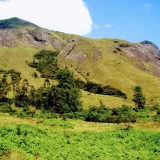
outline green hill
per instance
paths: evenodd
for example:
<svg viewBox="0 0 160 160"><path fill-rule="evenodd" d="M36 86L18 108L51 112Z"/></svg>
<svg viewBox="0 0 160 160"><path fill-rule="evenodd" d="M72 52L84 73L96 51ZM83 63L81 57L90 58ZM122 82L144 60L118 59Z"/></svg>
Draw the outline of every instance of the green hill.
<svg viewBox="0 0 160 160"><path fill-rule="evenodd" d="M131 101L133 93L133 88L138 85L142 86L144 94L146 95L147 103L151 104L160 103L160 62L159 49L152 43L132 43L124 40L114 39L93 39L82 37L77 35L65 34L66 33L52 31L38 27L32 23L21 20L17 18L14 18L0 21L0 69L6 70L13 69L22 73L22 78L29 80L29 83L34 85L37 87L43 84L44 80L43 78L35 79L32 75L36 70L28 66L28 63L33 62L33 56L38 52L44 49L58 52L58 66L61 68L67 68L74 73L75 77L85 81L89 81L116 88L126 93L128 97L127 104L133 105L132 101ZM96 95L92 94L92 100L90 93L83 92L82 97L85 105L93 105L99 103L100 99L104 101L106 105L111 107L115 105L116 100L120 105L125 103L125 100L110 96L106 96Z"/></svg>

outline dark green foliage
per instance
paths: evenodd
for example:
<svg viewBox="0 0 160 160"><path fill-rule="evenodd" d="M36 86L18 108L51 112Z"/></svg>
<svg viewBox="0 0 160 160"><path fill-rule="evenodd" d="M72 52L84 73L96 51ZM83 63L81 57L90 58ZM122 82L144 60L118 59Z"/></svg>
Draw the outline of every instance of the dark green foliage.
<svg viewBox="0 0 160 160"><path fill-rule="evenodd" d="M31 100L31 105L36 106L38 109L47 110L52 112L61 113L76 112L80 110L81 110L80 94L80 90L76 87L74 78L72 74L67 70L57 70L56 75L56 79L57 79L59 83L58 86L52 85L51 87L48 79L45 80L45 82L44 87L40 88L37 90L36 90L32 87L30 91L30 95L29 96Z"/></svg>
<svg viewBox="0 0 160 160"><path fill-rule="evenodd" d="M87 82L86 86L85 84L86 91L93 93L99 94L103 94L104 92L103 87L99 84L98 84L91 82Z"/></svg>
<svg viewBox="0 0 160 160"><path fill-rule="evenodd" d="M116 50L117 48L117 51L121 52L122 51L120 47L119 49L117 46Z"/></svg>
<svg viewBox="0 0 160 160"><path fill-rule="evenodd" d="M136 86L134 89L133 101L134 101L136 105L140 110L140 108L144 108L146 100L144 95L143 95L141 86Z"/></svg>
<svg viewBox="0 0 160 160"><path fill-rule="evenodd" d="M2 69L0 69L0 74L2 74L6 73L6 71Z"/></svg>
<svg viewBox="0 0 160 160"><path fill-rule="evenodd" d="M24 26L31 26L38 27L38 26L32 23L22 20L18 18L14 17L15 18L12 18L4 20L0 20L0 29L9 29L16 28Z"/></svg>
<svg viewBox="0 0 160 160"><path fill-rule="evenodd" d="M108 86L104 86L103 89L104 90L103 94L106 95L112 95L117 97L121 97L127 99L127 95L120 90L115 88L111 88L113 87L106 85Z"/></svg>
<svg viewBox="0 0 160 160"><path fill-rule="evenodd" d="M102 102L100 102L100 106L98 107L94 106L89 109L87 114L85 118L86 121L96 122L100 122L115 123L123 123L132 122L136 122L136 118L137 118L135 111L131 108L127 106L124 105L120 108L108 108L105 106L104 106Z"/></svg>
<svg viewBox="0 0 160 160"><path fill-rule="evenodd" d="M47 50L43 50L34 55L34 59L33 62L28 64L30 67L36 68L37 71L40 72L42 77L49 78L54 78L55 71L58 69L57 64L57 55L59 55L55 52Z"/></svg>
<svg viewBox="0 0 160 160"><path fill-rule="evenodd" d="M12 111L9 103L4 102L0 102L0 112L5 113L11 113Z"/></svg>
<svg viewBox="0 0 160 160"><path fill-rule="evenodd" d="M0 102L6 102L7 100L7 95L10 90L10 87L7 81L7 76L5 73L0 81Z"/></svg>
<svg viewBox="0 0 160 160"><path fill-rule="evenodd" d="M86 83L84 82L79 79L77 79L76 82L77 87L84 90L89 92L92 93L105 95L109 95L123 98L127 99L127 95L120 90L112 87L108 85L107 86L103 86L100 84L95 83L87 81L89 82Z"/></svg>
<svg viewBox="0 0 160 160"><path fill-rule="evenodd" d="M57 70L56 73L56 78L58 81L59 82L58 87L63 88L69 88L76 87L75 80L73 75L69 70L65 69L59 69L61 70Z"/></svg>
<svg viewBox="0 0 160 160"><path fill-rule="evenodd" d="M56 79L57 79L59 83L57 87L60 89L61 94L63 98L62 99L63 107L65 107L66 112L71 112L69 111L75 112L80 110L81 108L80 94L80 90L76 87L75 80L73 76L73 74L72 74L67 70L58 70L56 73Z"/></svg>

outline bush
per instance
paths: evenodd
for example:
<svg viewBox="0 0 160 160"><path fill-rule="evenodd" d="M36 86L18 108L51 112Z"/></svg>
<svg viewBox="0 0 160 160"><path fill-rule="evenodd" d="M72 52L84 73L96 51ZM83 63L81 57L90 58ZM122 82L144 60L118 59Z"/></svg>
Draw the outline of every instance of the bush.
<svg viewBox="0 0 160 160"><path fill-rule="evenodd" d="M117 123L121 123L134 122L132 123L136 122L136 119L137 117L135 113L132 108L129 107L124 105L120 108L111 109L101 105L102 106L98 107L94 106L90 108L85 118L86 121L96 122L100 122Z"/></svg>

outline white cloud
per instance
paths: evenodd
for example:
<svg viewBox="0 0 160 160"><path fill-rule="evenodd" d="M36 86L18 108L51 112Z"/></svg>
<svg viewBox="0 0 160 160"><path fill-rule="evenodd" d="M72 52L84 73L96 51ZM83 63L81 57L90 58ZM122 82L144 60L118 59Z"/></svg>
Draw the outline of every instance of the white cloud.
<svg viewBox="0 0 160 160"><path fill-rule="evenodd" d="M151 5L149 4L143 4L143 8L145 12L149 12L151 8Z"/></svg>
<svg viewBox="0 0 160 160"><path fill-rule="evenodd" d="M102 25L94 24L94 26L93 27L98 30L99 29L108 28L112 28L113 26L113 24L108 24Z"/></svg>
<svg viewBox="0 0 160 160"><path fill-rule="evenodd" d="M4 19L14 17L16 17L29 21L38 25L41 27L49 29L54 30L70 33L84 35L90 33L92 30L92 20L88 9L86 5L83 0L10 0L4 3L4 1L0 0L0 19Z"/></svg>
<svg viewBox="0 0 160 160"><path fill-rule="evenodd" d="M109 28L113 27L113 24L106 24L105 23L104 28Z"/></svg>

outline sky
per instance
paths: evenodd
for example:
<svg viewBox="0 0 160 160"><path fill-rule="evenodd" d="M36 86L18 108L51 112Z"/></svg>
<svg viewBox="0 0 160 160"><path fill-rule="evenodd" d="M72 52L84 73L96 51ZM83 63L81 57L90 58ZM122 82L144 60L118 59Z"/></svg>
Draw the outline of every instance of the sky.
<svg viewBox="0 0 160 160"><path fill-rule="evenodd" d="M77 34L92 38L117 38L127 40L133 42L139 42L144 40L148 40L153 42L160 47L160 37L159 39L160 31L159 27L160 25L160 0L0 0L0 19L5 19L13 17L17 17L29 21L38 25L41 27L57 31L61 31L63 32Z"/></svg>

